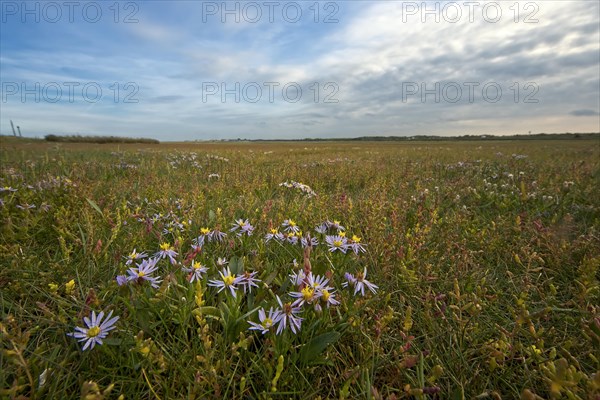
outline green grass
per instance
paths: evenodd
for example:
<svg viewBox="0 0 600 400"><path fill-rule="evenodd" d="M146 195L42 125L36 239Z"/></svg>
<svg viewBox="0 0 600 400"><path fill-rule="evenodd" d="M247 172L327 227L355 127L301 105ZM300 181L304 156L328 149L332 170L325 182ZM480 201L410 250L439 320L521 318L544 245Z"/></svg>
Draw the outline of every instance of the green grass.
<svg viewBox="0 0 600 400"><path fill-rule="evenodd" d="M0 302L2 309L0 371L0 397L13 398L234 398L369 398L380 399L407 398L565 398L596 399L600 394L600 184L600 142L595 139L574 141L355 143L228 143L139 145L84 144L6 141L1 144L0 200ZM279 334L250 331L248 321L258 322L257 308L278 307L275 295L288 302L293 287L287 276L302 267L307 258L314 274L328 274L340 305L316 313L312 306L304 307L301 331ZM263 242L268 231L290 218L324 242L314 228L324 220L337 220L366 244L366 254L333 254L321 243L306 258L301 247ZM177 266L164 260L159 263L160 288L141 285L118 286L115 277L126 272L125 257L134 249L154 254L165 241L178 251ZM103 344L87 351L69 335L91 311L112 310L120 319ZM227 257L234 272L255 271L263 283L248 296L239 289L236 298L206 284L218 278L217 257ZM218 228L228 233L227 241L207 244L194 258L210 268L199 284L190 284L179 264L190 265L186 257L202 227ZM342 286L345 271L356 274L367 267L367 279L380 287L375 295L357 296ZM237 237L228 230L237 218L247 218L257 228L252 236ZM318 195L311 198L295 189L278 186L287 180L308 184Z"/></svg>

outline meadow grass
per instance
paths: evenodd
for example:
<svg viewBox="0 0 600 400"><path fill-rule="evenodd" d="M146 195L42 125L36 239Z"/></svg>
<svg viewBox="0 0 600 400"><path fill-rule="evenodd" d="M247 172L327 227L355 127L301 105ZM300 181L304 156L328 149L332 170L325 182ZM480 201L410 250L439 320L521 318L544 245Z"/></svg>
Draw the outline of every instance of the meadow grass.
<svg viewBox="0 0 600 400"><path fill-rule="evenodd" d="M327 142L162 144L153 146L30 142L3 138L1 146L0 199L0 292L1 314L0 398L161 398L318 398L597 399L600 394L600 144L598 140L374 143ZM301 327L294 334L288 325L279 335L267 320L265 332L250 329L250 321L260 325L258 310L293 302L293 291L307 295L300 311ZM70 336L91 312L112 311L119 319L102 343L82 351L83 343ZM116 278L141 262L125 263L134 249L152 256L164 247L178 254L157 261L156 289L139 274L119 285ZM338 304L324 304L325 297L300 291L310 287L305 280L296 285L288 276L304 271L326 278ZM309 233L320 242L309 250L285 240L264 241L271 228L285 234L284 221L292 219L302 231L297 240ZM250 293L227 283L222 291L209 281L226 281L219 258L225 259L235 278L254 272L259 281ZM324 239L339 233L333 220L344 226L348 243L357 235L367 252L330 251ZM227 233L225 240L197 243L203 228ZM229 231L239 218L255 227L251 235ZM377 290L355 291L364 269ZM191 283L192 260L209 269ZM295 181L309 186L317 196L280 184ZM325 234L314 229L329 220Z"/></svg>

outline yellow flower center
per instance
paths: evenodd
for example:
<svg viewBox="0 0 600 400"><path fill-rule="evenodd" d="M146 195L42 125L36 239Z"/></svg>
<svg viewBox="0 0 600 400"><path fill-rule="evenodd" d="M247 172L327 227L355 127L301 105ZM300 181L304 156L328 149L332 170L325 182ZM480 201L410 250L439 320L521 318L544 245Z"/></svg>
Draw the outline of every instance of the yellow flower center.
<svg viewBox="0 0 600 400"><path fill-rule="evenodd" d="M342 241L340 240L335 240L333 243L334 246L337 247L341 247L342 245Z"/></svg>
<svg viewBox="0 0 600 400"><path fill-rule="evenodd" d="M322 297L325 302L327 302L331 295L327 290L322 290Z"/></svg>
<svg viewBox="0 0 600 400"><path fill-rule="evenodd" d="M355 235L352 236L352 241L356 243L360 242L361 240L361 238Z"/></svg>
<svg viewBox="0 0 600 400"><path fill-rule="evenodd" d="M235 277L231 275L228 275L223 278L223 281L226 286L231 286L234 282L235 281Z"/></svg>
<svg viewBox="0 0 600 400"><path fill-rule="evenodd" d="M210 233L210 229L208 228L201 228L201 234L206 235Z"/></svg>
<svg viewBox="0 0 600 400"><path fill-rule="evenodd" d="M143 278L145 275L145 274L143 271L139 271L137 275L138 275L139 278Z"/></svg>
<svg viewBox="0 0 600 400"><path fill-rule="evenodd" d="M192 268L196 270L200 269L202 266L199 262L195 262L195 260L192 264Z"/></svg>
<svg viewBox="0 0 600 400"><path fill-rule="evenodd" d="M262 322L262 326L266 329L269 328L273 325L273 321L269 318L264 318L266 319Z"/></svg>
<svg viewBox="0 0 600 400"><path fill-rule="evenodd" d="M239 223L240 227L243 227L247 224L243 221L242 221Z"/></svg>
<svg viewBox="0 0 600 400"><path fill-rule="evenodd" d="M273 229L270 230L271 234L275 235L276 234L278 233L278 230L273 228Z"/></svg>
<svg viewBox="0 0 600 400"><path fill-rule="evenodd" d="M133 251L130 255L129 257L132 259L138 258L137 257L138 253L135 251Z"/></svg>
<svg viewBox="0 0 600 400"><path fill-rule="evenodd" d="M98 326L94 326L87 330L87 337L91 337L90 338L98 336L100 334L101 330Z"/></svg>
<svg viewBox="0 0 600 400"><path fill-rule="evenodd" d="M164 251L166 251L170 249L171 247L169 243L163 243L160 245L160 249Z"/></svg>
<svg viewBox="0 0 600 400"><path fill-rule="evenodd" d="M339 236L344 237L346 236L346 233L343 231L339 231L338 234Z"/></svg>
<svg viewBox="0 0 600 400"><path fill-rule="evenodd" d="M296 226L296 222L292 220L289 220L289 224L291 227L295 227Z"/></svg>
<svg viewBox="0 0 600 400"><path fill-rule="evenodd" d="M314 294L314 289L310 287L306 287L301 290L302 295L302 298L306 301L308 301L312 299Z"/></svg>

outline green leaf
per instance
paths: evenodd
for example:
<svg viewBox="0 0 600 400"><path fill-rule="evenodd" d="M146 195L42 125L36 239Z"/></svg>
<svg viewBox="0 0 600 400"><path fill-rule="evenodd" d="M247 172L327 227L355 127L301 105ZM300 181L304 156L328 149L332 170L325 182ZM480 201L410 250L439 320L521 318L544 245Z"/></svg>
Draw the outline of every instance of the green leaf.
<svg viewBox="0 0 600 400"><path fill-rule="evenodd" d="M271 273L268 277L262 281L268 285L272 285L270 284L274 281L278 274L278 272L276 269L275 271Z"/></svg>
<svg viewBox="0 0 600 400"><path fill-rule="evenodd" d="M219 316L221 315L219 311L216 307L208 306L202 306L204 307L196 308L191 312L195 315L201 316L202 315Z"/></svg>
<svg viewBox="0 0 600 400"><path fill-rule="evenodd" d="M104 217L102 210L99 207L94 201L88 198L86 198L87 202L103 217Z"/></svg>
<svg viewBox="0 0 600 400"><path fill-rule="evenodd" d="M229 266L231 273L235 275L239 275L243 273L244 269L243 270L244 263L242 258L236 257L235 256L231 258L229 262Z"/></svg>
<svg viewBox="0 0 600 400"><path fill-rule="evenodd" d="M309 341L302 349L300 353L300 360L304 363L308 363L312 361L319 361L315 359L331 344L335 342L340 338L341 334L336 331L330 331L332 332L327 332L316 337Z"/></svg>

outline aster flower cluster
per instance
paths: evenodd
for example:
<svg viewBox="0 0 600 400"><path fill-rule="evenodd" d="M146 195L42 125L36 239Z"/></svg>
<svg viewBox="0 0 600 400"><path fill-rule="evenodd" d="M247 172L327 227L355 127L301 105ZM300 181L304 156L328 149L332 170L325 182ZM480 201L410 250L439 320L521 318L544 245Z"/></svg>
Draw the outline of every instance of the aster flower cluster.
<svg viewBox="0 0 600 400"><path fill-rule="evenodd" d="M360 236L353 235L348 239L345 227L341 225L339 221L330 221L328 220L315 227L314 231L318 234L323 235L325 243L331 253L338 251L345 254L349 251L358 254L367 252ZM281 229L271 228L264 238L265 242L275 241L281 243L286 243L294 245L299 244L303 247L315 247L319 245L319 240L308 232L304 234L296 222L291 219L286 219L281 225Z"/></svg>
<svg viewBox="0 0 600 400"><path fill-rule="evenodd" d="M201 227L187 254L182 255L180 237L174 246L168 242L161 242L157 252L139 251L135 248L127 255L123 257L124 273L115 277L117 284L133 288L147 285L155 290L170 281L163 281L160 270L174 267L191 284L213 288L215 295L235 299L240 305L240 297L269 287L262 280L258 270L246 270L238 259L229 261L221 257L214 259L212 269L206 259L207 246L212 243L219 245L228 235L219 230ZM341 295L331 282L331 275L314 275L305 259L304 269L294 259L294 267L288 278L292 286L287 292L276 294L269 290L276 304L268 304L258 310L258 321L252 320L247 321L249 330L265 334L272 332L281 336L287 329L296 335L300 331L304 320L310 311L319 315L328 309L341 305ZM85 343L83 349L91 349L102 341L115 326L118 317L112 318L112 311L104 321L104 312L97 315L93 312L90 318L84 318L86 327L79 327L69 335ZM324 243L330 252L344 252L353 251L357 254L365 251L357 237L347 240L345 227L337 221L326 221L315 228L315 235L324 235ZM304 234L296 221L288 217L279 227L270 229L263 239L266 243L273 241L313 248L319 245L319 240L308 232ZM376 294L378 287L366 279L367 273L366 267L362 272L346 274L340 289L347 288L355 296L364 296L370 292ZM251 236L255 229L248 219L239 218L232 225L231 232L238 236ZM330 235L330 230L337 233ZM305 257L311 252L305 252Z"/></svg>
<svg viewBox="0 0 600 400"><path fill-rule="evenodd" d="M283 302L280 296L276 296L278 308L270 307L268 315L263 307L258 312L259 322L249 321L249 330L256 330L265 335L273 329L278 336L288 328L295 334L300 331L303 319L300 315L306 308L310 308L319 313L323 311L323 305L327 308L341 304L337 297L337 293L333 287L329 285L330 280L324 276L314 275L310 271L307 275L302 269L289 275L289 279L295 289L287 294L291 301ZM355 296L360 294L365 297L365 287L375 295L378 287L366 279L366 267L363 272L359 272L355 276L349 273L346 274L346 282L342 283L342 287L353 287Z"/></svg>
<svg viewBox="0 0 600 400"><path fill-rule="evenodd" d="M288 293L292 298L296 298L293 304L294 306L312 305L317 312L322 310L321 302L328 308L339 304L339 301L335 299L336 294L333 287L329 286L328 287L329 279L319 275L315 276L310 271L307 276L301 269L300 271L294 274L290 275L291 282L297 286L298 291Z"/></svg>
<svg viewBox="0 0 600 400"><path fill-rule="evenodd" d="M309 186L299 182L293 181L289 181L291 182L285 181L287 182L280 183L279 186L296 189L299 190L310 198L312 197L316 197L317 195L315 191Z"/></svg>

